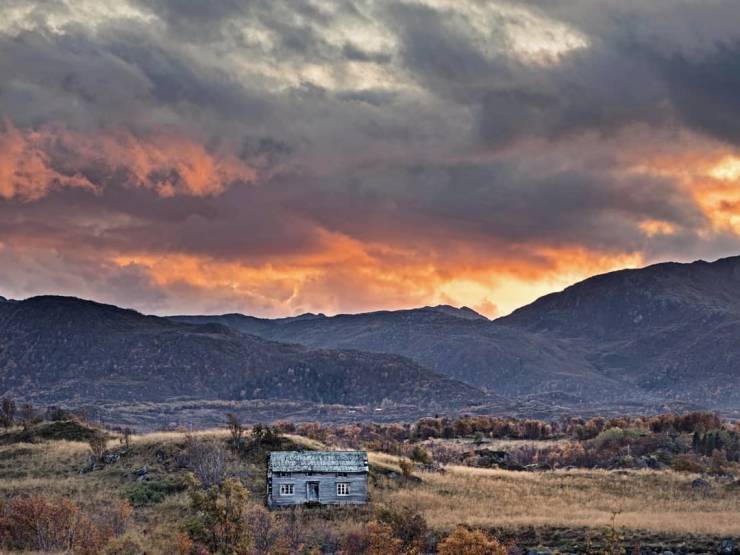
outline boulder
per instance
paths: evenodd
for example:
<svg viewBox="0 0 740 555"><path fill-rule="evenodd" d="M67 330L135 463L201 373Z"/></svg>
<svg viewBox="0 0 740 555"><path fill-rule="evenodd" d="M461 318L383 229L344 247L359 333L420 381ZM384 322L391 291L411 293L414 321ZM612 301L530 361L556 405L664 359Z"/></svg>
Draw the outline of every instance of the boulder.
<svg viewBox="0 0 740 555"><path fill-rule="evenodd" d="M104 464L112 464L116 462L120 459L120 454L115 452L107 452L102 455L101 460Z"/></svg>
<svg viewBox="0 0 740 555"><path fill-rule="evenodd" d="M728 538L723 540L720 544L717 549L717 555L732 555L736 552L734 542Z"/></svg>
<svg viewBox="0 0 740 555"><path fill-rule="evenodd" d="M692 481L691 486L693 489L701 491L707 493L711 488L710 484L706 479L698 478Z"/></svg>

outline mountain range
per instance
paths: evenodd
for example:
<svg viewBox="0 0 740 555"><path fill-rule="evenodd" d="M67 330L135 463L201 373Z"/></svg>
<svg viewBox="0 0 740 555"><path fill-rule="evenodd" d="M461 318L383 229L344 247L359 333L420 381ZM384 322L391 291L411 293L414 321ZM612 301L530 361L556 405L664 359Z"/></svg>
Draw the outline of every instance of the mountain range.
<svg viewBox="0 0 740 555"><path fill-rule="evenodd" d="M21 301L0 301L0 389L5 393L48 403L82 404L100 402L156 402L176 399L229 400L262 399L293 399L315 403L353 405L387 401L436 405L443 407L467 404L486 395L473 387L444 377L398 355L342 350L310 349L299 345L278 343L236 331L219 324L191 325L98 303L68 297L40 296Z"/></svg>
<svg viewBox="0 0 740 555"><path fill-rule="evenodd" d="M400 354L452 378L507 396L558 394L580 403L640 403L685 402L718 409L736 408L740 400L740 257L730 257L711 263L699 261L690 264L664 263L633 270L621 270L589 278L561 291L541 298L507 316L491 321L467 308L457 309L448 306L426 307L420 309L331 316L308 314L292 318L262 319L238 314L174 317L178 321L194 323L217 323L270 339L323 348L347 348Z"/></svg>
<svg viewBox="0 0 740 555"><path fill-rule="evenodd" d="M408 407L408 414L470 410L519 410L523 407L557 405L570 413L600 407L628 406L638 410L657 410L666 403L734 412L740 404L740 256L711 262L667 263L599 275L544 297L501 318L490 320L470 309L445 306L331 316L311 314L272 320L239 314L158 317L71 297L43 296L19 301L0 299L0 392L41 402L88 406L97 403L169 403L188 400L221 401L288 400L313 405Z"/></svg>

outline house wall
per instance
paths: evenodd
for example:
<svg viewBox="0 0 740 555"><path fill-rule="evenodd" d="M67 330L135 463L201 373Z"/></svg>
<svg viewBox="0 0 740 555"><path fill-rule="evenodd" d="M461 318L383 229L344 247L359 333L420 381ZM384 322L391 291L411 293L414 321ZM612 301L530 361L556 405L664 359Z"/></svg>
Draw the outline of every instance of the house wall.
<svg viewBox="0 0 740 555"><path fill-rule="evenodd" d="M279 476L276 472L267 478L272 481L272 492L268 497L268 505L273 506L286 506L303 504L307 502L307 482L319 482L319 502L323 504L362 504L367 502L368 498L367 473L351 473L344 476L338 476L334 473L315 473L311 474L299 473L292 473L288 476ZM336 482L349 482L351 494L345 496L336 496ZM294 483L294 496L280 496L280 484Z"/></svg>

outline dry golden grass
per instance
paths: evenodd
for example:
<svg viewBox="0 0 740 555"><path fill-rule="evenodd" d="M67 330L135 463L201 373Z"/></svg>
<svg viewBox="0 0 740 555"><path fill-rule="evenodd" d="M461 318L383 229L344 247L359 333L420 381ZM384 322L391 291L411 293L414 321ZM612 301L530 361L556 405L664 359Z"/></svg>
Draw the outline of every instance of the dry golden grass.
<svg viewBox="0 0 740 555"><path fill-rule="evenodd" d="M288 434L283 435L295 443L304 447L308 449L318 450L327 449L327 447L321 443L315 440L298 435Z"/></svg>
<svg viewBox="0 0 740 555"><path fill-rule="evenodd" d="M230 435L227 429L211 429L209 430L202 430L190 432L180 431L162 431L136 435L131 436L130 441L135 444L155 444L165 443L182 442L187 435L197 438L220 438L225 439Z"/></svg>
<svg viewBox="0 0 740 555"><path fill-rule="evenodd" d="M516 528L547 526L578 528L607 526L614 511L619 511L617 526L669 533L694 533L720 535L740 535L740 489L716 482L708 495L694 489L690 485L696 475L649 471L618 472L592 471L517 472L450 466L444 474L421 473L422 483L399 487L396 480L391 487L374 487L371 493L373 502L407 505L421 512L432 528L447 532L460 522L474 526ZM133 454L112 465L88 474L78 474L90 450L86 443L59 441L30 444L21 443L0 447L0 497L34 493L68 496L87 506L104 506L110 499L123 497L131 482L130 472L143 464L153 465L153 472L161 476L165 471L152 462L151 453L167 444L180 443L186 438L183 432L159 432L132 437ZM175 494L158 505L137 509L136 519L141 529L165 522L175 523L185 514L186 494ZM370 464L400 473L397 456L370 452ZM225 439L228 433L224 429L196 432L199 437ZM289 436L292 440L308 448L323 448L320 443L297 436ZM257 479L263 479L264 468L251 465L246 470Z"/></svg>
<svg viewBox="0 0 740 555"><path fill-rule="evenodd" d="M435 445L443 445L456 450L464 451L473 448L485 448L493 450L508 451L521 447L530 447L538 449L560 445L562 446L573 442L569 439L545 440L519 439L485 439L480 444L476 444L473 440L466 438L445 439L433 438L423 442L427 447L431 447Z"/></svg>
<svg viewBox="0 0 740 555"><path fill-rule="evenodd" d="M618 513L617 526L663 532L718 534L740 534L740 491L717 484L708 496L695 490L690 485L696 475L684 475L669 471L658 472L652 471L619 472L581 470L531 473L452 466L443 474L424 474L422 484L418 487L381 492L378 497L385 502L410 506L422 513L432 527L448 530L458 523L484 527L552 526L565 527L601 527L609 525L613 511Z"/></svg>

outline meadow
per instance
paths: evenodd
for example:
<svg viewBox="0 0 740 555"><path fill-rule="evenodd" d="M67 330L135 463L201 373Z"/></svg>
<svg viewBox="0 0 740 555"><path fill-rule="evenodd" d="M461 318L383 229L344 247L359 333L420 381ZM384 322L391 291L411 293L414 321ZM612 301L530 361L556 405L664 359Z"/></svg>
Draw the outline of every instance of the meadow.
<svg viewBox="0 0 740 555"><path fill-rule="evenodd" d="M429 546L434 545L460 525L482 530L517 549L547 549L563 552L600 552L608 541L617 542L625 550L681 547L698 552L711 551L724 539L740 540L740 488L736 479L670 470L615 470L575 468L528 472L448 464L429 472L413 466L407 457L371 451L371 506L358 509L309 509L298 512L299 522L281 514L265 516L276 534L288 534L286 525L300 528L289 533L302 536L284 553L341 553L342 538L362 535L378 511L388 507L421 517ZM7 500L31 495L70 499L89 515L106 515L120 500L133 505L124 536L132 551L109 551L113 553L137 553L137 545L151 553L173 552L172 539L181 533L192 514L192 499L186 485L189 469L176 462L187 445L198 442L222 449L230 441L229 431L221 429L196 432L158 432L130 437L126 448L121 437L109 432L105 447L108 452L123 452L119 459L81 474L92 448L88 442L56 439L0 445L0 498ZM265 457L270 445L244 456L226 451L224 474L238 477L250 494L250 509L263 516ZM280 448L326 449L322 442L294 434L283 434ZM497 440L496 449L517 449L525 442ZM695 488L698 479L705 480L709 487Z"/></svg>

